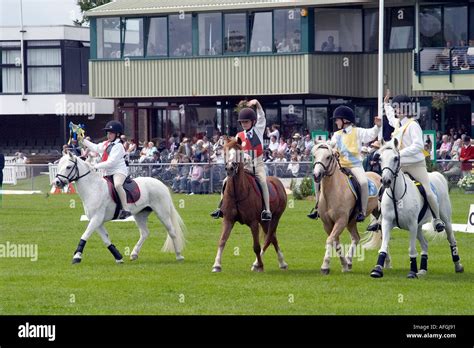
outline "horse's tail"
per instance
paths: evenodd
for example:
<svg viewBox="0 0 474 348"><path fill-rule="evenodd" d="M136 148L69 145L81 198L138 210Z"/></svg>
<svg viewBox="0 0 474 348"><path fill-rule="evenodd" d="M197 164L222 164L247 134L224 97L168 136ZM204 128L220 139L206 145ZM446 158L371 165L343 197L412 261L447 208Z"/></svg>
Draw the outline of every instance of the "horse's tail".
<svg viewBox="0 0 474 348"><path fill-rule="evenodd" d="M177 211L171 199L170 200L170 214L171 222L175 232L176 236L176 248L179 250L175 250L175 246L172 239L168 233L167 237L162 249L163 252L180 252L184 249L186 242L185 235L187 230L185 225L181 217Z"/></svg>
<svg viewBox="0 0 474 348"><path fill-rule="evenodd" d="M362 248L366 250L377 250L381 247L382 241L382 234L380 230L378 231L367 231L363 236L363 238L361 242Z"/></svg>

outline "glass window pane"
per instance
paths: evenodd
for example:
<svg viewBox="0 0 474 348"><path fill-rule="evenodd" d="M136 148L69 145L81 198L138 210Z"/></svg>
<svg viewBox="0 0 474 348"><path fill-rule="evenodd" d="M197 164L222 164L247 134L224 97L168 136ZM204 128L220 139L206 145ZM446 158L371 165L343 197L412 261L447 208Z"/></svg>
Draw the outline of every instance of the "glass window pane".
<svg viewBox="0 0 474 348"><path fill-rule="evenodd" d="M4 42L0 42L0 47L19 48L20 48L20 42L18 41L2 41Z"/></svg>
<svg viewBox="0 0 474 348"><path fill-rule="evenodd" d="M27 62L28 66L34 66L55 65L61 65L61 49L28 49L27 54Z"/></svg>
<svg viewBox="0 0 474 348"><path fill-rule="evenodd" d="M315 9L315 51L334 52L340 51L349 52L358 52L362 51L362 11L357 9Z"/></svg>
<svg viewBox="0 0 474 348"><path fill-rule="evenodd" d="M378 50L378 40L379 10L370 10L364 11L364 51L368 52Z"/></svg>
<svg viewBox="0 0 474 348"><path fill-rule="evenodd" d="M414 39L413 35L414 29L414 8L410 7L404 8L395 8L391 9L391 23L390 34L389 49L414 49Z"/></svg>
<svg viewBox="0 0 474 348"><path fill-rule="evenodd" d="M14 64L18 66L21 66L21 60L20 55L21 57L21 51L19 50L3 50L1 55L1 64Z"/></svg>
<svg viewBox="0 0 474 348"><path fill-rule="evenodd" d="M459 6L455 7L444 7L444 35L446 46L465 46L467 41L467 6Z"/></svg>
<svg viewBox="0 0 474 348"><path fill-rule="evenodd" d="M272 12L262 12L260 13L254 13L250 15L250 30L251 28L250 35L251 39L250 44L250 52L272 52Z"/></svg>
<svg viewBox="0 0 474 348"><path fill-rule="evenodd" d="M211 13L207 14L198 14L199 40L199 55L218 55L222 54L222 18L221 13Z"/></svg>
<svg viewBox="0 0 474 348"><path fill-rule="evenodd" d="M32 41L27 41L27 46L29 47L46 46L59 46L61 42L57 41L40 41L34 40Z"/></svg>
<svg viewBox="0 0 474 348"><path fill-rule="evenodd" d="M21 93L21 69L17 68L1 68L1 84L0 93Z"/></svg>
<svg viewBox="0 0 474 348"><path fill-rule="evenodd" d="M124 41L123 56L125 57L144 56L143 29L143 21L142 17L137 19L125 19L124 36L123 43Z"/></svg>
<svg viewBox="0 0 474 348"><path fill-rule="evenodd" d="M441 7L427 7L425 8L421 7L419 15L420 37L420 43L421 47L444 47L441 19Z"/></svg>
<svg viewBox="0 0 474 348"><path fill-rule="evenodd" d="M470 13L469 32L469 45L470 47L474 47L474 4L471 4L470 7Z"/></svg>
<svg viewBox="0 0 474 348"><path fill-rule="evenodd" d="M33 93L48 93L61 92L61 68L40 68L37 67L33 68L28 68L28 92Z"/></svg>
<svg viewBox="0 0 474 348"><path fill-rule="evenodd" d="M369 128L373 126L371 121L370 114L370 107L366 106L356 106L355 108L356 124L360 127L365 128Z"/></svg>
<svg viewBox="0 0 474 348"><path fill-rule="evenodd" d="M224 19L225 23L224 32L224 53L245 53L247 49L247 37L246 14L244 13L237 14L225 14Z"/></svg>
<svg viewBox="0 0 474 348"><path fill-rule="evenodd" d="M287 107L281 107L281 118L282 130L281 134L286 138L290 137L296 132L302 134L303 128L303 106L295 106L291 105Z"/></svg>
<svg viewBox="0 0 474 348"><path fill-rule="evenodd" d="M192 56L192 15L189 14L185 15L169 15L169 37L170 55L175 57L182 56Z"/></svg>
<svg viewBox="0 0 474 348"><path fill-rule="evenodd" d="M327 130L327 108L325 107L308 107L306 108L307 112L307 127L310 132L316 130Z"/></svg>
<svg viewBox="0 0 474 348"><path fill-rule="evenodd" d="M114 17L110 18L97 18L97 58L120 58L120 17Z"/></svg>
<svg viewBox="0 0 474 348"><path fill-rule="evenodd" d="M167 28L167 20L166 16L161 18L151 18L149 27L147 49L147 56L166 56L167 54L168 41Z"/></svg>
<svg viewBox="0 0 474 348"><path fill-rule="evenodd" d="M286 9L284 10L275 10L274 12L275 30L274 35L276 51L279 52L299 52L301 49L301 24L300 9Z"/></svg>

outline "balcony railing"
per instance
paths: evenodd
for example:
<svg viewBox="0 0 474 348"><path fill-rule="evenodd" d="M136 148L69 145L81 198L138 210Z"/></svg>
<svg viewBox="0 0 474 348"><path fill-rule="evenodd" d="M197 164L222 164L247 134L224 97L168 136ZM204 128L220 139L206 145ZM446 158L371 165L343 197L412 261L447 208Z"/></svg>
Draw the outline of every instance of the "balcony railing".
<svg viewBox="0 0 474 348"><path fill-rule="evenodd" d="M451 83L452 74L462 72L474 73L474 47L465 46L463 47L451 47L423 48L416 52L415 51L414 64L414 69L418 77L420 78L422 74L449 74L450 81Z"/></svg>

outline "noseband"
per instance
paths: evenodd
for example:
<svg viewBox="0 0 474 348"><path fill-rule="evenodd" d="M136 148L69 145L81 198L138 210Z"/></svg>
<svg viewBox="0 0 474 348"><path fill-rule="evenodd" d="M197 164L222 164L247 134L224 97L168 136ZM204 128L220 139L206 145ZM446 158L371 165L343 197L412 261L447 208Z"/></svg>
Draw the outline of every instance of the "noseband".
<svg viewBox="0 0 474 348"><path fill-rule="evenodd" d="M317 164L321 165L324 170L322 174L322 178L326 176L330 177L331 176L333 175L336 169L335 165L334 168L332 171L332 173L330 173L330 169L332 165L336 159L336 156L333 154L331 154L331 157L329 163L326 165L323 163L319 161L314 162L313 165L313 169ZM328 148L326 145L322 145L316 150L323 149L329 150L329 146Z"/></svg>
<svg viewBox="0 0 474 348"><path fill-rule="evenodd" d="M69 183L76 181L77 181L82 178L89 174L91 172L90 170L86 173L82 175L79 175L79 171L77 162L77 158L75 161L71 159L68 160L74 163L74 164L67 176L60 174L56 174L56 178L62 183L64 187L67 183L62 180L61 178L65 178Z"/></svg>

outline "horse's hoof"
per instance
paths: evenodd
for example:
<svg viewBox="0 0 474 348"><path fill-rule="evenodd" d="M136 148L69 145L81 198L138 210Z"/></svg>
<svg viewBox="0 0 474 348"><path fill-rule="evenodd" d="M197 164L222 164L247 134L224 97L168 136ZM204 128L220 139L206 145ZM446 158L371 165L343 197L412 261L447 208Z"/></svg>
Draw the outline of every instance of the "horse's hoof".
<svg viewBox="0 0 474 348"><path fill-rule="evenodd" d="M325 269L321 268L320 273L323 275L329 275L330 271L329 267L328 269Z"/></svg>
<svg viewBox="0 0 474 348"><path fill-rule="evenodd" d="M420 269L417 274L418 277L425 276L427 274L427 270L423 269Z"/></svg>
<svg viewBox="0 0 474 348"><path fill-rule="evenodd" d="M72 263L73 264L78 264L83 260L80 258L73 258Z"/></svg>
<svg viewBox="0 0 474 348"><path fill-rule="evenodd" d="M411 270L407 276L408 279L413 279L418 278L417 273L416 273L412 271Z"/></svg>
<svg viewBox="0 0 474 348"><path fill-rule="evenodd" d="M133 261L137 260L138 258L138 254L131 254L130 256L130 260Z"/></svg>
<svg viewBox="0 0 474 348"><path fill-rule="evenodd" d="M462 273L464 272L464 268L462 264L458 263L460 264L456 264L455 267L455 272L458 273Z"/></svg>
<svg viewBox="0 0 474 348"><path fill-rule="evenodd" d="M351 262L349 265L348 263L348 270L351 271L353 266Z"/></svg>
<svg viewBox="0 0 474 348"><path fill-rule="evenodd" d="M123 258L122 259L116 260L115 259L116 264L123 264L124 262Z"/></svg>
<svg viewBox="0 0 474 348"><path fill-rule="evenodd" d="M222 270L221 266L214 266L212 269L212 273L220 273Z"/></svg>
<svg viewBox="0 0 474 348"><path fill-rule="evenodd" d="M377 266L371 271L370 276L373 278L381 278L383 277L383 273L382 268L383 267Z"/></svg>
<svg viewBox="0 0 474 348"><path fill-rule="evenodd" d="M287 265L286 263L281 265L278 267L282 270L288 270L288 264Z"/></svg>
<svg viewBox="0 0 474 348"><path fill-rule="evenodd" d="M184 256L180 255L181 256L177 256L176 259L178 261L184 261Z"/></svg>
<svg viewBox="0 0 474 348"><path fill-rule="evenodd" d="M251 271L260 273L261 272L265 271L264 270L263 266L259 266L253 265L252 264Z"/></svg>

